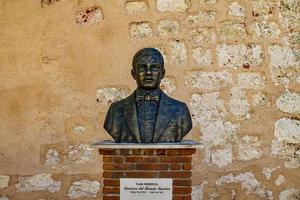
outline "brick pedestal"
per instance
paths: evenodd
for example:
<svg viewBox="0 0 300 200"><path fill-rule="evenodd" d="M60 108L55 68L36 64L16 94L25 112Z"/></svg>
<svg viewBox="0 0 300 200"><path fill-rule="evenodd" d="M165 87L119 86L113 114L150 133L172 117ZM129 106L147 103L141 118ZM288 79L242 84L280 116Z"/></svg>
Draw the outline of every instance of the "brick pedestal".
<svg viewBox="0 0 300 200"><path fill-rule="evenodd" d="M173 200L191 200L192 184L192 155L196 152L196 148L199 148L199 144L188 144L174 143L172 144L155 144L151 145L147 144L144 145L140 144L123 145L119 144L103 146L98 144L99 152L103 157L103 179L104 184L103 191L103 200L119 200L120 187L120 178L173 178Z"/></svg>

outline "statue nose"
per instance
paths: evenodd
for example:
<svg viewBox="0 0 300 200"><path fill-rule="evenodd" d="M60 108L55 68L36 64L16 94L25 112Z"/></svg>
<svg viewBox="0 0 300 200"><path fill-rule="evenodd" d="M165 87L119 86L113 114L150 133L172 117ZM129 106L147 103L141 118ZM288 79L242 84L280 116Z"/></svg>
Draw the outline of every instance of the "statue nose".
<svg viewBox="0 0 300 200"><path fill-rule="evenodd" d="M152 74L151 68L150 65L147 65L146 74Z"/></svg>

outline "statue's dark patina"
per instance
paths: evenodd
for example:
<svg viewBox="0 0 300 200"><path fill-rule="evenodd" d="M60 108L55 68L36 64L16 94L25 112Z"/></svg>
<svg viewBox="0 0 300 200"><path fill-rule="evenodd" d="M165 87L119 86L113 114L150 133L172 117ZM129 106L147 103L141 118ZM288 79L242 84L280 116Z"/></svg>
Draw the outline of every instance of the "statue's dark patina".
<svg viewBox="0 0 300 200"><path fill-rule="evenodd" d="M152 143L179 142L189 132L192 127L192 123L190 113L185 103L176 100L169 97L163 92L160 90L159 85L165 74L164 63L163 57L159 51L153 48L144 48L137 52L133 58L131 74L137 83L137 89L128 97L120 101L111 104L106 117L104 125L105 130L113 137L116 142L125 143Z"/></svg>

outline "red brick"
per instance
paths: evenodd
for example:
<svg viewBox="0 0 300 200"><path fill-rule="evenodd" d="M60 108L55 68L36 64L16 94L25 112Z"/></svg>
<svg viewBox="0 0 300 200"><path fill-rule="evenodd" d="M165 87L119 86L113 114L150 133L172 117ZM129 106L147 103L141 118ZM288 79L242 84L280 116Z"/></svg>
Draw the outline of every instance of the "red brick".
<svg viewBox="0 0 300 200"><path fill-rule="evenodd" d="M173 172L163 171L159 173L159 177L162 178L190 178L192 174L190 171L182 172Z"/></svg>
<svg viewBox="0 0 300 200"><path fill-rule="evenodd" d="M182 164L182 169L185 170L192 170L192 164L190 163L184 163L186 164Z"/></svg>
<svg viewBox="0 0 300 200"><path fill-rule="evenodd" d="M147 172L126 172L126 177L129 178L158 178L158 172L149 172L145 171Z"/></svg>
<svg viewBox="0 0 300 200"><path fill-rule="evenodd" d="M176 186L192 186L192 180L190 179L173 179L173 185Z"/></svg>
<svg viewBox="0 0 300 200"><path fill-rule="evenodd" d="M103 174L103 178L113 178L113 172L109 171L104 171Z"/></svg>
<svg viewBox="0 0 300 200"><path fill-rule="evenodd" d="M103 198L103 200L120 200L120 197L118 196L104 195Z"/></svg>
<svg viewBox="0 0 300 200"><path fill-rule="evenodd" d="M125 155L130 155L130 150L128 149L121 149L120 154L120 155L124 156Z"/></svg>
<svg viewBox="0 0 300 200"><path fill-rule="evenodd" d="M142 149L131 149L129 154L132 155L144 155L144 150Z"/></svg>
<svg viewBox="0 0 300 200"><path fill-rule="evenodd" d="M181 170L181 164L171 164L171 168L170 166L171 170Z"/></svg>
<svg viewBox="0 0 300 200"><path fill-rule="evenodd" d="M173 187L173 194L191 194L192 190L192 187Z"/></svg>
<svg viewBox="0 0 300 200"><path fill-rule="evenodd" d="M119 194L120 192L120 188L118 187L103 187L103 191L102 189L103 194Z"/></svg>
<svg viewBox="0 0 300 200"><path fill-rule="evenodd" d="M155 155L155 153L156 155L155 150L151 149L145 149L144 151L144 155Z"/></svg>
<svg viewBox="0 0 300 200"><path fill-rule="evenodd" d="M192 157L190 156L164 156L160 157L160 162L165 163L191 163L192 161Z"/></svg>
<svg viewBox="0 0 300 200"><path fill-rule="evenodd" d="M196 149L169 149L166 151L166 155L175 156L191 155L195 153L196 151Z"/></svg>
<svg viewBox="0 0 300 200"><path fill-rule="evenodd" d="M111 149L99 149L99 154L104 155L116 155L120 154L120 150L116 149L117 150Z"/></svg>
<svg viewBox="0 0 300 200"><path fill-rule="evenodd" d="M150 156L144 157L138 156L135 156L131 157L126 157L126 162L135 163L155 163L159 160L158 159L157 157L148 157Z"/></svg>
<svg viewBox="0 0 300 200"><path fill-rule="evenodd" d="M120 186L120 180L118 179L104 179L104 186L109 187L107 186L117 187L115 186Z"/></svg>
<svg viewBox="0 0 300 200"><path fill-rule="evenodd" d="M156 155L166 155L166 150L164 149L157 149L156 153L158 154Z"/></svg>
<svg viewBox="0 0 300 200"><path fill-rule="evenodd" d="M103 169L106 170L134 170L135 168L135 164L118 163L104 163L103 165Z"/></svg>
<svg viewBox="0 0 300 200"><path fill-rule="evenodd" d="M184 196L180 196L174 195L173 198L173 200L191 200L192 199L190 195Z"/></svg>
<svg viewBox="0 0 300 200"><path fill-rule="evenodd" d="M148 163L146 164L136 164L136 169L139 170L167 170L169 169L169 165L167 164L158 164Z"/></svg>
<svg viewBox="0 0 300 200"><path fill-rule="evenodd" d="M120 172L108 171L104 171L103 174L103 178L121 178L125 177L124 174L125 176L125 172Z"/></svg>
<svg viewBox="0 0 300 200"><path fill-rule="evenodd" d="M108 163L114 162L115 163L122 163L123 161L123 157L121 156L103 156L103 162Z"/></svg>

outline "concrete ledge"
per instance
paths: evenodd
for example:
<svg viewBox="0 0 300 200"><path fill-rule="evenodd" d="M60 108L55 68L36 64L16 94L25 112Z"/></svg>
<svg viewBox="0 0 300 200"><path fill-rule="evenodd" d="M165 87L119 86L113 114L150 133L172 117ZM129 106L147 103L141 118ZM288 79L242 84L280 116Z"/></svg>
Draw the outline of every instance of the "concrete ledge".
<svg viewBox="0 0 300 200"><path fill-rule="evenodd" d="M173 143L118 143L111 141L107 140L105 141L100 141L95 143L91 145L92 148L103 149L189 149L191 148L196 149L200 149L204 147L204 145L200 143L190 140Z"/></svg>

